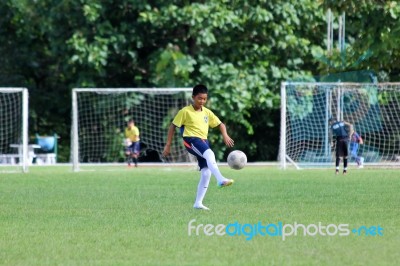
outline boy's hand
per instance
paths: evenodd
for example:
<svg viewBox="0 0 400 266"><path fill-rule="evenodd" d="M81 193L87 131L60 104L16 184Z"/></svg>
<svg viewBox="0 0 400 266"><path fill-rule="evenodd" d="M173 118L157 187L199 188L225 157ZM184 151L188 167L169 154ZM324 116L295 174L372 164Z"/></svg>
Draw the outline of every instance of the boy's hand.
<svg viewBox="0 0 400 266"><path fill-rule="evenodd" d="M228 135L225 135L223 136L224 142L226 145L226 146L231 147L235 146L234 145L234 140L229 137Z"/></svg>
<svg viewBox="0 0 400 266"><path fill-rule="evenodd" d="M170 154L170 145L168 144L166 144L163 151L162 155L166 157L167 156Z"/></svg>
<svg viewBox="0 0 400 266"><path fill-rule="evenodd" d="M223 137L224 142L228 147L232 147L234 146L234 142L229 136L227 133L226 126L222 122L219 126L219 128Z"/></svg>

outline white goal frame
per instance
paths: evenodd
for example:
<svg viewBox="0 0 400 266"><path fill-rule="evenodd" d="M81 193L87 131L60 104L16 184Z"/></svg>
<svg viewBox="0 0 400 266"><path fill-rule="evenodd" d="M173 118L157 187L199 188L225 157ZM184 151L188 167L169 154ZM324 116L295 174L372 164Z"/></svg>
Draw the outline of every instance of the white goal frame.
<svg viewBox="0 0 400 266"><path fill-rule="evenodd" d="M334 150L330 145L332 136L328 121L330 117L339 120L347 120L358 119L358 114L343 111L345 106L347 108L351 104L344 101L345 95L353 95L363 93L363 97L371 99L373 93L376 100L374 104L378 111L375 117L369 117L369 113L372 105L363 99L357 98L358 102L367 102L364 107L363 118L368 124L370 119L371 126L377 119L385 126L385 122L390 113L381 114L381 109L386 110L388 105L393 109L393 113L399 112L400 90L400 83L357 83L335 82L281 82L281 114L279 160L280 168L285 169L290 165L294 166L297 169L319 167L332 167L334 164ZM301 100L301 98L308 96L312 99L311 104L305 112L314 114L318 113L319 121L315 124L314 129L320 132L326 132L318 140L319 153L325 156L324 160L317 160L314 162L306 162L294 157L302 157L296 155L303 154L312 153L311 149L309 149L307 141L315 141L303 136L299 129L294 133L290 132L296 127L296 122L305 119L306 115L301 114L297 116L302 118L293 118L294 108L290 112L287 106ZM400 140L393 145L393 141L400 132L400 119L396 122L396 118L390 118L390 121L395 121L391 128L388 138L392 146L387 147L384 138L380 147L385 149L384 155L372 162L366 163L367 166L381 167L383 166L396 167L400 167ZM381 105L380 99L388 96L393 104ZM325 93L321 93L316 96L310 94L312 90L321 90ZM321 104L319 111L316 111L317 107L313 101L319 101ZM296 88L289 91L297 91L297 96L289 93L287 88ZM300 88L304 88L309 94L304 96ZM303 146L292 144L296 142L304 142ZM299 146L295 153L293 150L293 146ZM368 143L368 137L364 142ZM385 151L390 148L390 152ZM319 96L318 100L314 99ZM331 98L335 98L334 102ZM292 137L297 133L296 137ZM305 120L301 123L306 123Z"/></svg>
<svg viewBox="0 0 400 266"><path fill-rule="evenodd" d="M0 88L0 94L7 93L21 93L21 100L22 98L21 109L22 107L20 121L22 124L21 126L20 139L13 141L17 143L7 143L7 145L15 144L19 145L17 154L15 154L19 162L16 166L12 166L6 163L4 164L0 164L0 172L14 172L16 169L21 168L22 172L27 173L28 171L29 158L28 149L28 140L29 142L28 133L28 125L29 97L28 88L13 88ZM16 158L10 158L15 156L10 154L0 154L4 160L15 160Z"/></svg>
<svg viewBox="0 0 400 266"><path fill-rule="evenodd" d="M74 88L72 91L72 112L71 145L71 159L73 167L73 171L79 171L81 163L80 160L79 131L79 125L78 116L79 112L78 101L78 94L84 92L89 92L103 94L108 94L117 93L115 94L124 93L136 92L145 93L160 93L171 94L183 92L190 93L192 92L192 88ZM164 133L166 138L167 131L162 133ZM138 125L139 129L140 131L140 125ZM172 122L173 117L171 117ZM181 108L185 106L181 106Z"/></svg>

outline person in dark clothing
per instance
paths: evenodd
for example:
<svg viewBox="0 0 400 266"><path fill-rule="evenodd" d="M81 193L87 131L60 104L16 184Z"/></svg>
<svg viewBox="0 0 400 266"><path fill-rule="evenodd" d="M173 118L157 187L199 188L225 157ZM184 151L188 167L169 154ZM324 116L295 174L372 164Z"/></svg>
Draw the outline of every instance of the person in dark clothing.
<svg viewBox="0 0 400 266"><path fill-rule="evenodd" d="M339 170L340 158L341 156L343 159L343 174L347 174L348 156L349 133L349 127L350 129L353 125L345 121L335 121L332 117L329 121L333 136L336 141L336 162L335 166L336 166L335 174L339 174ZM332 147L334 144L332 139L332 141Z"/></svg>

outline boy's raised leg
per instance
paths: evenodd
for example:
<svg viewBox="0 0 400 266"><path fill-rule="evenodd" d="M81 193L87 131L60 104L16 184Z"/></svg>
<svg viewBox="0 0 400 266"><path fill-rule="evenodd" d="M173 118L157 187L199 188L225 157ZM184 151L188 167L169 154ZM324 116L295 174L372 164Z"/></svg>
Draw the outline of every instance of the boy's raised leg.
<svg viewBox="0 0 400 266"><path fill-rule="evenodd" d="M232 179L228 179L222 176L222 175L219 170L218 165L217 165L214 152L210 149L207 149L203 154L203 156L206 160L207 161L207 165L211 172L215 177L217 180L218 185L219 187L223 187L231 185L234 181Z"/></svg>

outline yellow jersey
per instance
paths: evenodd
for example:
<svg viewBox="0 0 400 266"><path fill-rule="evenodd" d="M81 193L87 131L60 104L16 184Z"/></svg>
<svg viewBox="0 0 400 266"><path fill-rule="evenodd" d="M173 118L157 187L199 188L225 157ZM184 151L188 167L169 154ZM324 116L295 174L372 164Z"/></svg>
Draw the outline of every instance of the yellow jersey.
<svg viewBox="0 0 400 266"><path fill-rule="evenodd" d="M128 126L125 130L125 137L130 139L132 142L136 142L139 141L139 129L135 126L134 126L130 128Z"/></svg>
<svg viewBox="0 0 400 266"><path fill-rule="evenodd" d="M179 111L172 122L175 126L180 127L184 126L183 137L197 137L203 139L207 139L209 127L214 128L221 124L221 122L217 116L213 112L207 108L203 107L201 111L196 111L192 105L183 108Z"/></svg>

